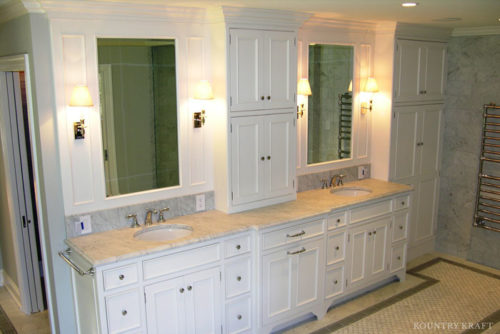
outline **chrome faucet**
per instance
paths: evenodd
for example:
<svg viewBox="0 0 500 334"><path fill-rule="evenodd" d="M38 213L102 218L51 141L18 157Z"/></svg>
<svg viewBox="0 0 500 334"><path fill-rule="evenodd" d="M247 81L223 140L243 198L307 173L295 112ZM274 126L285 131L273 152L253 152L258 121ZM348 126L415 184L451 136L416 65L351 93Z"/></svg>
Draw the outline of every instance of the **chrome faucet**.
<svg viewBox="0 0 500 334"><path fill-rule="evenodd" d="M157 210L153 209L147 209L146 214L145 222L144 224L145 226L149 226L153 224L152 215L157 213Z"/></svg>
<svg viewBox="0 0 500 334"><path fill-rule="evenodd" d="M344 185L343 184L343 178L346 176L342 174L336 174L334 175L333 175L330 181L330 187L335 187Z"/></svg>

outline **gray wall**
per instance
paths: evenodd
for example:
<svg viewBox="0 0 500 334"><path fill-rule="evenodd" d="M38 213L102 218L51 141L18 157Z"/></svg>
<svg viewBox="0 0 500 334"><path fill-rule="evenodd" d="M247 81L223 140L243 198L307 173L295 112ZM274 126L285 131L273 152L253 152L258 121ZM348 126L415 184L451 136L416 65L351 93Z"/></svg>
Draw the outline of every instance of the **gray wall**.
<svg viewBox="0 0 500 334"><path fill-rule="evenodd" d="M500 35L488 36L454 37L450 40L448 47L448 71L446 99L444 111L445 123L443 148L439 211L438 215L437 250L500 269L500 233L494 232L472 227L479 162L482 119L482 105L493 102L500 106Z"/></svg>
<svg viewBox="0 0 500 334"><path fill-rule="evenodd" d="M59 153L57 149L57 131L55 110L54 87L51 52L50 27L46 16L42 14L31 14L12 20L0 25L0 56L28 53L30 60L30 68L35 127L35 136L31 139L36 145L36 152L38 156L36 163L40 173L40 195L41 205L38 209L41 217L41 228L45 237L44 242L47 258L46 264L49 269L46 275L50 280L50 291L48 298L52 305L53 324L55 333L75 333L76 329L73 306L70 268L58 257L57 252L65 248L64 241L66 237L64 222L64 212L60 172Z"/></svg>

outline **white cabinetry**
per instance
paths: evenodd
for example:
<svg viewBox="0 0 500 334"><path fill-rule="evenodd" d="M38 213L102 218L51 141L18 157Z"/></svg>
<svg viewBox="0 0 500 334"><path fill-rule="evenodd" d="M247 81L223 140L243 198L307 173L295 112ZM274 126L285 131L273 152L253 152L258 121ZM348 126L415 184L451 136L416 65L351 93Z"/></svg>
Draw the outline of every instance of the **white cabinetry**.
<svg viewBox="0 0 500 334"><path fill-rule="evenodd" d="M294 32L236 29L229 29L230 51L230 111L241 111L291 108L295 106L296 94L296 88L294 84L296 78L297 64L296 38Z"/></svg>
<svg viewBox="0 0 500 334"><path fill-rule="evenodd" d="M395 69L394 84L394 96L395 102L405 102L442 100L444 97L444 92L446 76L445 70L446 60L446 44L438 42L429 42L397 39L396 44Z"/></svg>
<svg viewBox="0 0 500 334"><path fill-rule="evenodd" d="M253 202L288 195L294 192L295 162L295 119L292 113L261 116L236 117L231 120L232 192L232 200L234 205Z"/></svg>
<svg viewBox="0 0 500 334"><path fill-rule="evenodd" d="M394 107L394 122L391 147L391 181L408 184L414 186L414 193L411 214L409 247L423 245L427 242L433 243L434 234L436 226L439 183L440 155L442 126L442 105L418 105L414 106L400 106ZM428 247L423 252L432 250L432 246Z"/></svg>

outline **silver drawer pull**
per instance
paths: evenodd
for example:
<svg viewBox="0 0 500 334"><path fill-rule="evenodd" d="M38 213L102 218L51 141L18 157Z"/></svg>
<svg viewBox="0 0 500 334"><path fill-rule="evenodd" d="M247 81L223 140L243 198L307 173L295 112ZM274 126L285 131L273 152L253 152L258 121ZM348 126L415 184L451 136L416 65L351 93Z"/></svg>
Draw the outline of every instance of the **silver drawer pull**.
<svg viewBox="0 0 500 334"><path fill-rule="evenodd" d="M122 274L119 275L119 280L122 280L126 277Z"/></svg>
<svg viewBox="0 0 500 334"><path fill-rule="evenodd" d="M307 233L303 230L300 232L292 235L288 234L287 233L286 237L292 238L301 236L306 234Z"/></svg>
<svg viewBox="0 0 500 334"><path fill-rule="evenodd" d="M303 246L300 250L296 251L287 251L287 254L290 255L294 255L302 253L306 251L306 250Z"/></svg>
<svg viewBox="0 0 500 334"><path fill-rule="evenodd" d="M122 310L122 315L125 316L126 316L128 312L126 311L128 310Z"/></svg>

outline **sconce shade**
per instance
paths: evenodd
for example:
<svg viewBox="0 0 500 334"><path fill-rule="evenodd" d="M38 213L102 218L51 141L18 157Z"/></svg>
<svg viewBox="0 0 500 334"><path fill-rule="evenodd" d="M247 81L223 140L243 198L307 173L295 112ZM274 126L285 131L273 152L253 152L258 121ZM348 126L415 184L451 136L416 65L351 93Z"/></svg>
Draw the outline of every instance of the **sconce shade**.
<svg viewBox="0 0 500 334"><path fill-rule="evenodd" d="M197 85L195 91L194 99L201 100L209 100L214 98L212 90L210 83L206 80L201 80Z"/></svg>
<svg viewBox="0 0 500 334"><path fill-rule="evenodd" d="M375 93L379 91L378 85L375 78L371 77L369 77L366 82L364 92L366 92Z"/></svg>
<svg viewBox="0 0 500 334"><path fill-rule="evenodd" d="M348 87L348 92L352 92L352 81L351 79Z"/></svg>
<svg viewBox="0 0 500 334"><path fill-rule="evenodd" d="M75 86L72 92L69 104L69 106L84 107L90 107L94 105L91 97L90 94L88 87L84 85L77 85L79 86Z"/></svg>
<svg viewBox="0 0 500 334"><path fill-rule="evenodd" d="M310 86L308 79L304 78L303 78L299 80L297 88L297 93L300 95L308 96L312 95L311 89Z"/></svg>

